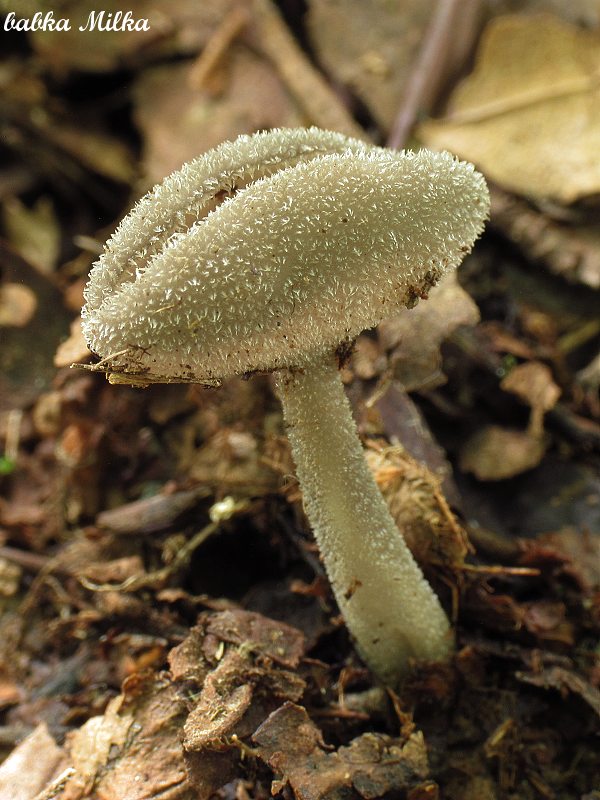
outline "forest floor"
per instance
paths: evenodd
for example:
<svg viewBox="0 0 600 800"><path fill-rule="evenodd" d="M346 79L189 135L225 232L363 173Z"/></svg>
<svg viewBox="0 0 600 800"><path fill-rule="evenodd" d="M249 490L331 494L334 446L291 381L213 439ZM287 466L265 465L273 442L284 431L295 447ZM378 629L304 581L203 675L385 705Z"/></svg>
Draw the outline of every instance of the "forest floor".
<svg viewBox="0 0 600 800"><path fill-rule="evenodd" d="M597 72L600 35L588 3L553 3L555 17L529 2L510 16L511 4L474 2L457 3L311 0L280 2L281 16L268 1L174 2L166 18L147 0L130 2L135 17L151 19L149 32L77 31L94 3L63 2L60 15L72 18L71 32L6 30L0 68L0 226L0 800L171 800L268 798L272 793L304 800L403 798L410 800L600 800L600 316L600 263ZM343 374L370 465L407 541L452 618L457 646L449 664L417 665L400 689L381 686L357 656L333 600L304 512L280 410L268 375L229 381L218 389L168 384L141 389L109 385L102 376L69 366L91 362L78 322L88 270L118 221L147 188L184 162L226 139L264 128L314 124L389 145L445 147L474 162L490 181L493 209L487 231L460 269L424 302L358 337Z"/></svg>

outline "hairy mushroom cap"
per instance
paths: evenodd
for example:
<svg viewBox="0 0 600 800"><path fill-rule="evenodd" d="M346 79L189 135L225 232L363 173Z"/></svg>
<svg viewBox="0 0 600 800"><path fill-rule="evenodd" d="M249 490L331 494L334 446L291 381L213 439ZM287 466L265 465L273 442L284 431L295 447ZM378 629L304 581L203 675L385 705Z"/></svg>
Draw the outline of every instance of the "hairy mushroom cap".
<svg viewBox="0 0 600 800"><path fill-rule="evenodd" d="M277 131L236 140L185 166L147 196L123 222L90 275L82 324L89 347L102 357L107 371L142 376L146 380L214 382L234 374L304 365L422 296L448 268L458 265L482 230L490 204L484 178L470 165L447 154L426 151L397 153L346 139L340 135L312 129L308 131ZM234 193L216 206L220 192Z"/></svg>

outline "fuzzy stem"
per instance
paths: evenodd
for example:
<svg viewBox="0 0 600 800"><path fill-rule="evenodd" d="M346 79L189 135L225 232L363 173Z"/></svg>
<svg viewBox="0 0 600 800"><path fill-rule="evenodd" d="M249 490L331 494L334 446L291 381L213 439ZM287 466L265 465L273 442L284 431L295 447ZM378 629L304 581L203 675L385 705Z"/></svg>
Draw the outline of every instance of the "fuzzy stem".
<svg viewBox="0 0 600 800"><path fill-rule="evenodd" d="M307 515L313 529L336 599L361 656L379 677L390 684L396 684L408 669L410 659L437 660L447 656L452 646L449 622L436 596L416 563L395 523L366 463L357 430L334 357L329 357L298 372L279 372L275 386L282 403Z"/></svg>

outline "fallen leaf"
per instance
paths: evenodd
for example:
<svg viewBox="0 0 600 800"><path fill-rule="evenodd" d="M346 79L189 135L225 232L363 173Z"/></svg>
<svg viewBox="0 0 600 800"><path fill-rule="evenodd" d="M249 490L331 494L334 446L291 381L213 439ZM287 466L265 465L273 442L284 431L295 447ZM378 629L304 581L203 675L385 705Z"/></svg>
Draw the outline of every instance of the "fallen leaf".
<svg viewBox="0 0 600 800"><path fill-rule="evenodd" d="M16 327L21 328L28 324L34 315L37 305L37 300L35 295L28 287L18 283L6 283L0 287L0 327Z"/></svg>
<svg viewBox="0 0 600 800"><path fill-rule="evenodd" d="M405 0L401 3L391 3L386 0L313 0L308 6L307 20L311 44L317 53L318 59L335 79L355 92L384 130L391 128L401 100L412 65L433 11L434 3L430 0Z"/></svg>
<svg viewBox="0 0 600 800"><path fill-rule="evenodd" d="M530 362L516 366L510 372L501 382L500 386L504 390L516 395L533 409L538 408L545 412L554 407L561 393L560 389L553 380L552 372L545 364L535 361Z"/></svg>
<svg viewBox="0 0 600 800"><path fill-rule="evenodd" d="M2 219L7 239L18 253L27 261L42 272L49 273L54 270L59 256L61 235L60 227L51 200L46 197L41 197L30 210L16 198L9 198L4 202L2 212Z"/></svg>
<svg viewBox="0 0 600 800"><path fill-rule="evenodd" d="M45 723L42 723L14 749L0 766L0 800L34 800L38 794L53 776L63 756L63 752L49 733Z"/></svg>
<svg viewBox="0 0 600 800"><path fill-rule="evenodd" d="M125 682L123 693L112 700L103 716L93 717L78 730L67 737L67 752L75 771L56 800L146 800L159 796L169 800L191 800L192 794L187 778L179 735L186 713L186 706L176 686L163 675L152 676L135 675Z"/></svg>
<svg viewBox="0 0 600 800"><path fill-rule="evenodd" d="M193 71L193 63L169 65L145 71L135 89L135 116L144 137L144 161L145 173L149 181L155 182L203 152L237 135L275 127L292 127L303 124L302 117L277 76L266 62L241 45L232 48L227 57L225 87L217 97L205 89L195 89L190 82Z"/></svg>
<svg viewBox="0 0 600 800"><path fill-rule="evenodd" d="M425 388L430 389L445 383L446 378L441 369L442 361L440 350L441 343L460 325L475 325L479 320L479 312L476 304L459 284L454 270L431 290L427 302L420 303L413 309L406 309L379 324L378 333L381 345L391 353L394 375L402 384L407 392Z"/></svg>
<svg viewBox="0 0 600 800"><path fill-rule="evenodd" d="M377 400L372 411L378 414L380 418L379 430L383 431L388 441L400 441L410 457L425 466L435 476L441 480L444 494L454 507L460 507L460 496L452 477L452 469L445 452L436 441L422 413L398 381L393 381Z"/></svg>
<svg viewBox="0 0 600 800"><path fill-rule="evenodd" d="M454 91L446 118L424 122L418 129L419 138L428 146L449 150L477 164L487 177L511 191L567 203L598 193L600 189L600 108L598 82L600 67L600 34L596 31L584 30L546 13L534 15L509 15L492 19L483 34L473 73Z"/></svg>
<svg viewBox="0 0 600 800"><path fill-rule="evenodd" d="M305 681L293 671L304 652L304 636L291 626L276 622L256 613L239 610L234 610L213 614L203 614L184 642L169 653L172 678L187 689L190 711L183 728L183 739L189 776L200 800L207 800L223 785L238 775L239 749L244 752L243 738L250 736L272 711L287 700L299 700L305 689Z"/></svg>
<svg viewBox="0 0 600 800"><path fill-rule="evenodd" d="M83 335L81 324L81 320L78 316L71 324L68 338L61 342L56 351L54 358L54 366L58 368L69 366L74 363L78 363L87 360L90 356L90 352Z"/></svg>
<svg viewBox="0 0 600 800"><path fill-rule="evenodd" d="M551 666L543 668L539 673L516 672L517 678L526 683L545 689L554 689L563 693L567 691L579 695L600 717L600 689L590 684L585 678L573 671L560 666Z"/></svg>
<svg viewBox="0 0 600 800"><path fill-rule="evenodd" d="M544 414L555 406L561 393L559 386L554 382L551 371L545 364L535 361L515 366L500 383L502 389L515 395L531 408L531 414L528 429L529 434L538 438L542 435Z"/></svg>
<svg viewBox="0 0 600 800"><path fill-rule="evenodd" d="M108 530L119 535L135 533L148 533L167 529L185 513L193 508L199 500L208 496L209 492L204 486L189 490L172 492L166 491L160 492L152 496L101 512L96 519L96 523L100 528Z"/></svg>
<svg viewBox="0 0 600 800"><path fill-rule="evenodd" d="M257 754L274 771L276 778L272 785L272 795L281 792L289 784L297 800L332 800L352 796L352 789L360 797L369 800L414 788L426 778L429 772L425 743L421 732L413 733L405 741L381 734L367 733L351 741L349 745L332 751L325 745L320 731L309 718L305 709L292 703L287 703L270 715L253 736Z"/></svg>
<svg viewBox="0 0 600 800"><path fill-rule="evenodd" d="M533 540L524 540L520 543L521 551L518 564L550 569L553 575L564 574L575 580L583 594L589 597L600 590L600 536L594 533L588 533L578 527L569 526L559 531L540 535Z"/></svg>
<svg viewBox="0 0 600 800"><path fill-rule="evenodd" d="M509 478L536 467L542 460L546 448L544 439L531 435L526 431L513 430L494 425L490 425L481 429L466 441L460 453L460 467L463 471L472 473L481 481L495 481Z"/></svg>
<svg viewBox="0 0 600 800"><path fill-rule="evenodd" d="M104 25L118 12L126 11L121 0L105 0L100 7L92 0L65 0L60 6L60 13L55 10L55 18L69 18L72 28L68 31L39 30L30 34L30 40L39 57L51 65L55 71L78 70L93 72L107 71L161 55L194 53L207 42L222 17L231 7L236 0L203 0L202 4L191 0L171 0L167 13L153 0L130 0L126 8L131 11L134 19L148 18L149 31L136 31L101 29L96 25L95 29L82 30L88 23L90 13L94 12L97 21L100 10L104 12ZM36 6L44 13L47 9L44 4L35 2Z"/></svg>

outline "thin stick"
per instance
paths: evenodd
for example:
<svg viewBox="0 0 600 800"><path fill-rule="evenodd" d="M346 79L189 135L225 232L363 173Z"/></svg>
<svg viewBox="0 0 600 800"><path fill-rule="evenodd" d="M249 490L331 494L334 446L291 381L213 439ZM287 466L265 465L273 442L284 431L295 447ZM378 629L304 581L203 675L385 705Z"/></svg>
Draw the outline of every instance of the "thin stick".
<svg viewBox="0 0 600 800"><path fill-rule="evenodd" d="M438 0L438 4L408 79L405 93L388 139L387 146L394 149L401 149L405 144L420 114L430 109L438 95L455 47L454 34L459 13L461 13L460 25L463 31L469 26L474 33L474 23L478 14L480 0Z"/></svg>
<svg viewBox="0 0 600 800"><path fill-rule="evenodd" d="M248 24L250 17L247 9L238 5L230 10L225 16L205 46L189 73L188 80L190 87L197 89L203 88L208 80L223 58L231 45Z"/></svg>
<svg viewBox="0 0 600 800"><path fill-rule="evenodd" d="M253 16L257 31L257 44L265 55L274 65L289 90L308 117L311 123L323 128L333 130L362 139L367 138L364 130L357 124L319 72L315 69L297 43L271 0L255 0Z"/></svg>

